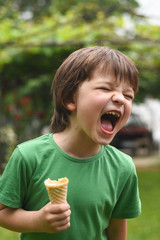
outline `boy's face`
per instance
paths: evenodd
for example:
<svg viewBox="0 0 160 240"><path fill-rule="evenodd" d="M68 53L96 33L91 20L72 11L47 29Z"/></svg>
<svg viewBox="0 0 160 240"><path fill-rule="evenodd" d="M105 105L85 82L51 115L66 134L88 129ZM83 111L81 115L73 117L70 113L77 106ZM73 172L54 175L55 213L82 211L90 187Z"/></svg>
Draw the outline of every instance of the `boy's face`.
<svg viewBox="0 0 160 240"><path fill-rule="evenodd" d="M74 97L73 103L70 105L72 106L70 110L72 111L71 118L71 126L76 126L77 134L79 134L79 137L83 138L83 141L93 142L100 145L105 145L110 143L118 131L124 126L128 119L131 113L132 101L134 97L134 92L132 88L124 81L117 83L113 75L108 75L104 76L100 75L96 70L91 79L83 82L79 87L77 92Z"/></svg>

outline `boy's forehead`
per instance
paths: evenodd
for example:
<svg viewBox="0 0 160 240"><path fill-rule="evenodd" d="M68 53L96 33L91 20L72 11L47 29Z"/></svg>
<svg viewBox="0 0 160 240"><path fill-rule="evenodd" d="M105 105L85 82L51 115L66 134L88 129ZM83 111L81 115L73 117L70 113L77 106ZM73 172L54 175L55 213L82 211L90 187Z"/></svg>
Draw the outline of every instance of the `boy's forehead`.
<svg viewBox="0 0 160 240"><path fill-rule="evenodd" d="M99 69L96 69L93 73L90 79L90 80L94 80L93 79L98 82L102 82L107 84L109 83L110 85L117 86L121 83L122 83L128 87L132 88L133 90L133 86L132 86L130 81L127 77L127 75L125 79L125 77L118 76L116 77L113 71L99 71Z"/></svg>
<svg viewBox="0 0 160 240"><path fill-rule="evenodd" d="M114 70L111 66L105 67L105 66L101 64L102 65L99 65L92 71L91 76L92 77L96 75L100 77L107 78L109 76L111 76L116 82L116 77L114 71Z"/></svg>
<svg viewBox="0 0 160 240"><path fill-rule="evenodd" d="M119 82L115 75L113 71L107 71L109 70L103 71L105 70L101 71L101 70L97 68L98 69L95 69L92 73L90 77L90 80L95 79L100 80L100 79L104 81L109 82L109 81L114 82L114 83Z"/></svg>

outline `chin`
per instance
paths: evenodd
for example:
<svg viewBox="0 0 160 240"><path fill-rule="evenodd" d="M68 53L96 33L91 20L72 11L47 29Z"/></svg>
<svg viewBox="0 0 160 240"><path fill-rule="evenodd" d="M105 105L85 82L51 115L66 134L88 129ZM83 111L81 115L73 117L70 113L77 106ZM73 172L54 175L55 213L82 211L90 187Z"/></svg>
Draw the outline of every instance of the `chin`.
<svg viewBox="0 0 160 240"><path fill-rule="evenodd" d="M113 136L112 138L106 139L102 139L97 142L101 145L107 145L111 143L113 139Z"/></svg>

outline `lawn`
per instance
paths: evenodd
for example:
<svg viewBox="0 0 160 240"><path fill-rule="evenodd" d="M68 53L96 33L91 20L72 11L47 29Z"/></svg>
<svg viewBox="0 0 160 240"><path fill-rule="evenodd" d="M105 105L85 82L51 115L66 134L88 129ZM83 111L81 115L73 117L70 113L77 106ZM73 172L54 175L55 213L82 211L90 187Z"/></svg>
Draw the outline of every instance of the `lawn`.
<svg viewBox="0 0 160 240"><path fill-rule="evenodd" d="M132 220L128 220L128 236L127 240L160 240L160 169L155 169L157 170L148 170L143 171L138 170L138 174L140 191L140 195L142 203L142 212L141 216L137 218ZM0 239L7 240L18 240L18 234L4 229L0 227Z"/></svg>
<svg viewBox="0 0 160 240"><path fill-rule="evenodd" d="M151 171L138 171L139 182L140 194L142 205L142 214L137 218L132 220L128 220L128 236L127 240L143 240L141 239L148 240L160 240L160 169L156 169Z"/></svg>

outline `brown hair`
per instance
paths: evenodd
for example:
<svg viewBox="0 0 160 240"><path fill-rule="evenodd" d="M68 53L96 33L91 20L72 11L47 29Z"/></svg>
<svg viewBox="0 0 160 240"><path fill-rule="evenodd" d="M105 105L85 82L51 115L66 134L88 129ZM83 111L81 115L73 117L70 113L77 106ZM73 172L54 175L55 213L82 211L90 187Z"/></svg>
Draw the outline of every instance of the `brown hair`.
<svg viewBox="0 0 160 240"><path fill-rule="evenodd" d="M127 81L129 85L133 88L134 92L136 93L138 89L138 72L133 62L129 58L119 51L108 48L108 47L97 46L95 47L83 48L76 51L69 55L69 56L62 64L57 71L54 80L52 84L51 90L53 94L54 112L51 122L51 128L54 133L63 131L67 127L69 123L69 119L70 111L65 107L65 103L72 99L73 95L77 91L78 87L83 81L91 79L92 75L95 70L98 70L100 74L110 73L114 74L117 81Z"/></svg>

